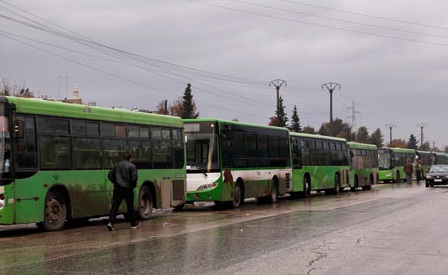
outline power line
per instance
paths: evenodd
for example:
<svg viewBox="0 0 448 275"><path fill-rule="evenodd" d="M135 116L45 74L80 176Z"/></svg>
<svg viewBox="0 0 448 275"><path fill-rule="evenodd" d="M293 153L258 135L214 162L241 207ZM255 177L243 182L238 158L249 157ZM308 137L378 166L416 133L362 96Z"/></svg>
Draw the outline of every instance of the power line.
<svg viewBox="0 0 448 275"><path fill-rule="evenodd" d="M239 9L225 6L216 4L202 2L197 0L188 0L188 1L210 6L242 13L274 19L276 19L284 21L297 23L309 25L319 27L330 29L343 31L360 34L379 37L404 41L413 42L431 45L442 46L447 47L448 43L443 43L433 42L404 37L400 37L386 34L382 34L365 31L351 29L349 28L339 27L331 25L309 22L277 16Z"/></svg>
<svg viewBox="0 0 448 275"><path fill-rule="evenodd" d="M1 18L38 30L75 42L104 54L105 54L119 58L124 58L131 61L146 64L167 71L181 70L185 73L196 74L213 79L242 84L247 84L259 86L263 86L262 82L215 73L183 65L173 63L154 58L141 56L133 53L112 47L93 40L85 36L78 34L59 25L53 23L13 5L3 0L0 1L9 5L19 10L21 13L14 12L13 10L7 9L10 13L16 14L20 19L12 17L8 15L0 14L0 18ZM36 18L45 22L46 24L41 23L33 19L23 16L24 13L28 14Z"/></svg>
<svg viewBox="0 0 448 275"><path fill-rule="evenodd" d="M264 5L252 3L244 1L238 0L229 0L231 1L264 8L274 10L296 14L305 15L309 17L312 17L324 19L340 22L352 24L381 29L407 33L412 34L425 35L423 36L442 38L448 38L448 36L439 35L435 35L413 31L406 30L395 28L370 24L359 22L343 19L336 18L325 16L318 15L297 11L281 8Z"/></svg>
<svg viewBox="0 0 448 275"><path fill-rule="evenodd" d="M321 6L305 3L296 1L288 0L279 0L282 1L292 3L297 5L301 5L306 6L322 9L334 11L342 13L351 14L366 17L394 22L402 23L419 26L424 27L434 28L444 30L448 30L448 28L440 26L425 24L414 22L396 19L394 18L383 17L375 15L366 14L357 12L349 11L338 9Z"/></svg>

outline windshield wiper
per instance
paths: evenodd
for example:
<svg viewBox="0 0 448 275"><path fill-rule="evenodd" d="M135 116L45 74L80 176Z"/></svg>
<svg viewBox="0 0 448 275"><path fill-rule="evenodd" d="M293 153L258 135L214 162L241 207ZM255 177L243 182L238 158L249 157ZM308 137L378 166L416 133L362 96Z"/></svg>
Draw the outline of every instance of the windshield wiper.
<svg viewBox="0 0 448 275"><path fill-rule="evenodd" d="M208 176L205 170L200 167L201 166L193 165L188 165L187 163L186 169L192 171L196 170L201 172L205 177L209 177Z"/></svg>

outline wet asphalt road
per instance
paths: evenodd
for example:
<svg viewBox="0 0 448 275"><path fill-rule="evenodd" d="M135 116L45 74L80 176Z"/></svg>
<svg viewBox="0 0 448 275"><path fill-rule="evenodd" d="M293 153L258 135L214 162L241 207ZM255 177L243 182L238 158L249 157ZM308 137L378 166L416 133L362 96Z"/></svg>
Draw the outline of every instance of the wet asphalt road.
<svg viewBox="0 0 448 275"><path fill-rule="evenodd" d="M105 219L94 220L83 226L72 227L58 232L39 232L34 225L8 227L0 226L0 274L448 274L448 188L425 188L423 184L410 186L402 183L375 185L371 191L344 192L338 195L313 194L312 198L295 200L283 199L275 205L262 205L249 201L240 209L217 211L209 207L191 207L181 212L162 211L156 213L153 219L144 222L140 228L132 229L124 222L118 224L115 232L107 232Z"/></svg>

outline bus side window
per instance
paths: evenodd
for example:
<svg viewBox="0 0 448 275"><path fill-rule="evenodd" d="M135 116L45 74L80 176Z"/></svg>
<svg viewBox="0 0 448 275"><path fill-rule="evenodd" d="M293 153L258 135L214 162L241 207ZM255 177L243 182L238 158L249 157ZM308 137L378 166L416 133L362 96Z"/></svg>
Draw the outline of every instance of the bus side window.
<svg viewBox="0 0 448 275"><path fill-rule="evenodd" d="M36 138L35 119L32 117L19 117L14 123L14 133L16 141L15 144L15 157L14 159L16 167L19 171L22 169L37 169L37 165Z"/></svg>

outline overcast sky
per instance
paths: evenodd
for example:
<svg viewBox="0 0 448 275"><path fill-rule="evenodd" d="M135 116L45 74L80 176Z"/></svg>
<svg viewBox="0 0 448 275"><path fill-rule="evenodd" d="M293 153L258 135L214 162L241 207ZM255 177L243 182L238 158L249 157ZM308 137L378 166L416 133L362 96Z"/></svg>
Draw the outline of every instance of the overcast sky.
<svg viewBox="0 0 448 275"><path fill-rule="evenodd" d="M419 141L423 124L424 140L441 148L448 145L447 117L448 95L447 91L448 69L448 5L446 1L382 0L373 1L359 0L284 0L272 1L250 0L240 1L134 0L130 1L100 0L55 1L47 0L0 1L0 78L19 86L28 88L36 96L47 96L53 99L72 97L73 85L77 85L83 102L94 102L103 107L121 106L128 109L136 107L155 111L159 102L167 99L170 103L182 96L187 83L191 83L194 99L201 117L212 117L264 124L276 113L276 89L268 84L277 78L287 82L280 90L289 120L296 104L302 126L313 126L317 131L323 122L329 122L330 95L324 83L340 84L333 94L333 116L357 127L366 126L370 134L378 128L382 131L385 143L389 142L389 125L393 125L392 137L407 140L413 133Z"/></svg>

